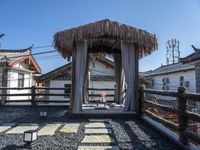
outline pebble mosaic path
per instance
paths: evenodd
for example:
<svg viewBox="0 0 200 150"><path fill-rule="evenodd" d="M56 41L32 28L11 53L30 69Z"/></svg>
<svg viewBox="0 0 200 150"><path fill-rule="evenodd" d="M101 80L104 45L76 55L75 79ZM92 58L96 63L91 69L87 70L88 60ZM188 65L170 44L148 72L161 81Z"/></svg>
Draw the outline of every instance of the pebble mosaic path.
<svg viewBox="0 0 200 150"><path fill-rule="evenodd" d="M115 141L112 137L113 132L112 131L112 127L108 120L100 120L94 119L96 120L88 120L91 122L85 125L85 130L84 135L85 135L82 141L80 142L83 144L88 144L88 146L84 145L84 146L79 145L78 150L104 150L108 149L113 150L119 150L119 147L117 146L115 146ZM114 146L98 146L98 144L110 144ZM90 145L92 144L97 144L95 145Z"/></svg>

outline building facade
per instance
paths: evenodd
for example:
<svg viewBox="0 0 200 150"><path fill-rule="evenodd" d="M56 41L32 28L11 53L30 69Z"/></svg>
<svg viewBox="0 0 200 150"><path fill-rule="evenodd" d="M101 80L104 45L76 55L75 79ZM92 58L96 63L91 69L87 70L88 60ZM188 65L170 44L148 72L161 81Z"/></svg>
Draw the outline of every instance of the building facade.
<svg viewBox="0 0 200 150"><path fill-rule="evenodd" d="M35 74L40 74L41 70L39 66L34 58L31 54L31 47L29 47L29 48L17 50L4 49L0 49L0 57L1 61L0 68L0 87L14 88L18 88L20 89L10 90L1 90L1 93L13 94L17 94L30 93L30 89L21 89L19 88L30 87L33 85L33 82ZM5 97L1 97L1 100L27 100L31 98L28 96L19 96L11 97L13 96L9 96Z"/></svg>
<svg viewBox="0 0 200 150"><path fill-rule="evenodd" d="M199 93L200 93L200 49L195 47L192 45L192 47L194 50L194 52L188 56L184 58L181 59L181 62L185 64L187 64L194 65L195 67L195 71L196 87L196 92Z"/></svg>
<svg viewBox="0 0 200 150"><path fill-rule="evenodd" d="M185 64L178 62L180 63L176 63L168 65L162 66L156 69L151 71L144 72L141 74L150 80L150 84L147 85L148 88L160 90L170 90L177 91L179 86L183 86L186 87L188 92L196 92L196 84L195 65ZM168 97L167 98L168 99L172 99L174 98ZM166 99L166 97L164 98Z"/></svg>
<svg viewBox="0 0 200 150"><path fill-rule="evenodd" d="M107 58L101 57L96 57L96 59L90 62L89 66L88 87L92 89L94 88L99 89L115 89L115 84L116 84L115 80L114 65L113 61ZM71 89L71 63L67 63L69 64L64 65L49 72L43 75L37 79L37 83L40 84L44 84L46 88L47 87L54 88L66 88L69 89L64 91L60 90L48 90L44 92L49 93L57 93L59 94L70 93ZM89 90L89 95L88 100L90 101L94 101L99 100L100 96L91 96L94 95L100 95L103 90L96 90L98 91L93 90ZM62 97L60 96L51 96L47 97L44 97L44 99L55 100L69 100L69 96ZM112 101L114 98L114 90L112 91L105 91L107 94L112 96L107 96L106 99ZM145 84L149 82L145 78L140 76L139 81L139 83L144 85Z"/></svg>
<svg viewBox="0 0 200 150"><path fill-rule="evenodd" d="M91 63L89 67L89 73L90 79L88 85L89 88L110 88L114 89L115 84L114 77L114 68L113 63L109 59L101 58L96 58L96 60L92 62ZM40 84L44 83L45 87L56 88L66 88L69 90L63 90L65 91L59 90L50 90L45 92L48 93L55 93L59 94L70 93L71 89L71 63L69 63L65 65L55 69L43 75L37 80L39 84ZM69 96L63 96L65 97L57 96L48 96L50 97L45 97L45 99L54 100L69 100ZM100 91L90 91L90 93L95 94L100 94ZM96 100L100 97L90 97L89 100ZM114 91L108 91L108 94L114 94ZM111 96L106 99L111 100Z"/></svg>

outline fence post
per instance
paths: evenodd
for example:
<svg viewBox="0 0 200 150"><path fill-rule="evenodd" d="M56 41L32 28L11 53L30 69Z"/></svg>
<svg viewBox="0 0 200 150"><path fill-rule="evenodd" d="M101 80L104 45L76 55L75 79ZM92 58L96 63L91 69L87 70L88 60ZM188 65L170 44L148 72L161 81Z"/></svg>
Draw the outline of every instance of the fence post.
<svg viewBox="0 0 200 150"><path fill-rule="evenodd" d="M143 112L144 98L144 87L140 86L142 87L139 87L139 115L141 119L143 116Z"/></svg>
<svg viewBox="0 0 200 150"><path fill-rule="evenodd" d="M178 107L179 123L179 128L180 132L179 137L179 141L185 145L188 145L188 139L186 135L185 136L185 132L188 127L188 119L185 114L186 114L187 106L187 100L184 95L185 91L186 93L186 88L184 87L179 87L178 90L179 95L178 98Z"/></svg>
<svg viewBox="0 0 200 150"><path fill-rule="evenodd" d="M35 100L35 86L32 86L31 89L31 105L36 105Z"/></svg>

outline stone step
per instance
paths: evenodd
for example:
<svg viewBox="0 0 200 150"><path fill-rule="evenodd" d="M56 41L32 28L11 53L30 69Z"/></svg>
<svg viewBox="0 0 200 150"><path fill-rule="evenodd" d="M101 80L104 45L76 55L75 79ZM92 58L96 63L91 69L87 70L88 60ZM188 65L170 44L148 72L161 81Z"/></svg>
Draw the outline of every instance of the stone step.
<svg viewBox="0 0 200 150"><path fill-rule="evenodd" d="M111 124L107 123L99 122L97 123L89 123L85 125L85 128L112 128Z"/></svg>
<svg viewBox="0 0 200 150"><path fill-rule="evenodd" d="M12 123L7 123L9 124L4 124L0 125L0 133L5 131L9 129L10 128L16 124Z"/></svg>
<svg viewBox="0 0 200 150"><path fill-rule="evenodd" d="M10 134L22 134L26 131L31 130L37 130L35 129L39 128L38 124L22 124L18 125L5 133Z"/></svg>
<svg viewBox="0 0 200 150"><path fill-rule="evenodd" d="M78 150L120 150L118 146L80 146L79 145Z"/></svg>
<svg viewBox="0 0 200 150"><path fill-rule="evenodd" d="M38 136L53 135L54 135L56 130L62 125L60 124L46 124L45 126L41 128L38 132Z"/></svg>
<svg viewBox="0 0 200 150"><path fill-rule="evenodd" d="M83 133L88 134L112 134L112 130L110 129L103 128L93 129L88 128L84 130L86 131Z"/></svg>
<svg viewBox="0 0 200 150"><path fill-rule="evenodd" d="M89 119L90 122L107 122L111 121L111 119Z"/></svg>
<svg viewBox="0 0 200 150"><path fill-rule="evenodd" d="M79 126L79 124L77 123L67 123L69 124L65 124L63 127L63 128L60 129L60 132L69 133L77 133Z"/></svg>
<svg viewBox="0 0 200 150"><path fill-rule="evenodd" d="M110 143L108 144L112 143L116 143L115 142L111 136L107 135L85 135L84 139L80 142L83 143L90 143L88 144L95 143L99 143L97 144L102 143Z"/></svg>

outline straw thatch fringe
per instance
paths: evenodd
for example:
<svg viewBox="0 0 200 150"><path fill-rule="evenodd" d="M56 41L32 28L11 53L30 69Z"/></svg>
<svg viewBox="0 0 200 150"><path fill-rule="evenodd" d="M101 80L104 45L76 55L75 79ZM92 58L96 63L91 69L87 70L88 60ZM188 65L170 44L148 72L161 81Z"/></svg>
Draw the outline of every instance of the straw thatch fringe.
<svg viewBox="0 0 200 150"><path fill-rule="evenodd" d="M111 39L122 40L132 42L137 44L138 45L139 53L140 57L142 57L149 54L156 49L157 49L157 40L155 35L147 32L130 26L106 19L106 20L99 21L94 23L92 23L74 28L58 32L54 35L54 45L57 50L61 53L64 58L71 56L74 44L78 41L83 40L95 39L100 38L106 38Z"/></svg>

